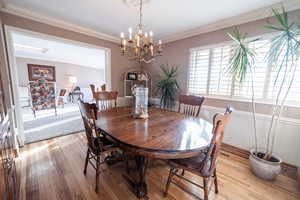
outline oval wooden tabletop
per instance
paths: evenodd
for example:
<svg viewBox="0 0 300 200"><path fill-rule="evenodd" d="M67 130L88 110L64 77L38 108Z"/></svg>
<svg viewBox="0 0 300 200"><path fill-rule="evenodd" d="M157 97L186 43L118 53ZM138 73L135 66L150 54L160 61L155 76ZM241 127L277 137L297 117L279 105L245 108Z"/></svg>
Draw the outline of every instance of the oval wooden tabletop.
<svg viewBox="0 0 300 200"><path fill-rule="evenodd" d="M202 150L206 149L209 145L212 137L212 131L213 125L203 119L187 116L181 113L164 110L152 107L149 108L149 119L134 119L132 115L132 107L118 107L108 110L110 111L102 111L98 113L98 119L96 123L97 128L101 129L106 134L122 145L130 148L137 152L158 158L181 158L193 156L197 154Z"/></svg>

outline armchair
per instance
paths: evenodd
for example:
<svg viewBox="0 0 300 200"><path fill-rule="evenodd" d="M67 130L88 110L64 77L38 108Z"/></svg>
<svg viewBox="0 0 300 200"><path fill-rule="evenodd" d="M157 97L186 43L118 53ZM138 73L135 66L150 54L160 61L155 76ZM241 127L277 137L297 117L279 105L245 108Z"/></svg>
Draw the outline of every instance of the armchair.
<svg viewBox="0 0 300 200"><path fill-rule="evenodd" d="M30 82L29 85L31 100L31 107L33 111L34 117L36 117L36 111L41 110L50 109L54 108L55 112L55 116L57 114L56 109L55 87L55 83L49 82L48 82L44 79L38 79L40 80Z"/></svg>

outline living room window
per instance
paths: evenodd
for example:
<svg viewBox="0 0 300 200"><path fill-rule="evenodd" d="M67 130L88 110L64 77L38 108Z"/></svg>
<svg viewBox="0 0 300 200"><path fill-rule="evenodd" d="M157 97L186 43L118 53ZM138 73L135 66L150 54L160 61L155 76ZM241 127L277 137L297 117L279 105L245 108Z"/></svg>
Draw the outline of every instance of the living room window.
<svg viewBox="0 0 300 200"><path fill-rule="evenodd" d="M232 43L227 43L205 48L194 48L190 50L190 62L188 76L188 93L192 95L198 95L222 97L236 99L250 99L252 94L251 87L251 74L248 73L245 80L242 84L232 78L231 74L227 69L233 49ZM277 75L274 67L266 61L266 56L270 46L270 39L264 39L253 42L249 45L256 51L256 64L253 73L255 93L255 98L267 102L275 99L279 87L274 86L274 81ZM300 88L300 80L295 79L288 98L288 101L299 104L300 94L299 92ZM299 66L296 73L296 77L300 77L300 66ZM279 84L284 72L282 71L278 78L278 84ZM300 65L299 61L297 65Z"/></svg>

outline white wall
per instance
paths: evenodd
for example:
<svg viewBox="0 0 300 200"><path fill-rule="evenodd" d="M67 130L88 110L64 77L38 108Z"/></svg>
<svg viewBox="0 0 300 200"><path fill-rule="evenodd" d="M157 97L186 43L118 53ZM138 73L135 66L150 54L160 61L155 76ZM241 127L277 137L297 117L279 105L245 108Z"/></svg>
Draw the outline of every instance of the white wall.
<svg viewBox="0 0 300 200"><path fill-rule="evenodd" d="M294 165L300 166L300 158L299 154L300 150L300 120L283 118L278 125L277 133L277 137L275 147L274 154L280 156L284 162ZM224 139L224 143L244 149L249 150L254 148L254 137L252 116L251 113L237 110L235 110L229 123L226 129ZM271 116L258 114L257 117L257 130L259 141L259 148L264 147L266 134L268 130L270 123ZM213 116L216 112L224 112L226 108L220 108L204 106L199 116L206 119L211 120Z"/></svg>
<svg viewBox="0 0 300 200"><path fill-rule="evenodd" d="M298 119L286 118L282 118L277 129L278 135L276 142L274 154L279 156L285 162L293 165L300 166L300 120ZM244 149L249 150L254 148L254 136L252 122L252 117L250 112L238 111L240 110L234 110L233 114L227 127L225 131L224 143L237 147ZM265 133L267 132L271 119L269 115L257 114L257 127L259 138L259 146L263 147L265 143ZM225 108L213 107L203 105L199 116L209 121L212 121L214 114L218 112L222 114L225 110ZM159 99L153 97L150 101L155 104L159 104Z"/></svg>
<svg viewBox="0 0 300 200"><path fill-rule="evenodd" d="M72 86L68 81L68 77L71 75L77 77L78 81L77 85L81 87L89 88L89 84L94 84L98 87L105 83L105 69L99 69L81 66L72 64L57 62L47 61L35 59L16 57L16 61L18 77L20 86L27 86L28 82L28 71L27 64L39 64L44 65L55 66L56 76L56 85L57 89L64 88L71 88Z"/></svg>

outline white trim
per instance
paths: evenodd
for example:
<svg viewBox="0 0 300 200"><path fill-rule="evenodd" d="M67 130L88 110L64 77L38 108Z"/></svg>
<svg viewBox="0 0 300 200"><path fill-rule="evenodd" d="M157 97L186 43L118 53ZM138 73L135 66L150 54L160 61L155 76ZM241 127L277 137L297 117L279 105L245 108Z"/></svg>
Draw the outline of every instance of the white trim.
<svg viewBox="0 0 300 200"><path fill-rule="evenodd" d="M42 23L68 30L83 34L105 40L115 43L119 43L120 39L117 37L102 33L95 31L91 29L87 28L67 22L61 20L55 19L51 17L47 17L43 15L21 8L15 6L10 4L6 4L1 9L1 11L7 13L22 17Z"/></svg>
<svg viewBox="0 0 300 200"><path fill-rule="evenodd" d="M163 40L165 44L168 43L187 38L199 35L200 34L211 32L225 28L243 24L253 21L263 19L272 16L272 14L271 7L276 8L277 8L281 7L282 3L278 3L271 6L265 7L236 16L235 16L218 21L214 23L207 24L191 30L189 30L171 35L164 38L161 39ZM291 11L295 10L300 9L300 1L298 0L286 0L283 2L284 8L285 6L286 11Z"/></svg>
<svg viewBox="0 0 300 200"><path fill-rule="evenodd" d="M16 117L16 121L17 129L14 129L17 135L19 142L20 146L24 146L25 140L24 130L24 126L22 116L22 110L20 104L19 92L18 85L19 85L17 77L18 77L18 71L16 67L16 62L14 53L14 49L12 36L9 27L5 26L4 28L5 32L7 51L8 55L9 70L11 73L11 78L13 95L12 96L14 100L14 109L13 111Z"/></svg>
<svg viewBox="0 0 300 200"><path fill-rule="evenodd" d="M105 51L106 53L105 59L106 57L105 65L106 63L105 72L105 81L107 90L111 90L112 88L111 70L111 51L112 50L108 49Z"/></svg>

